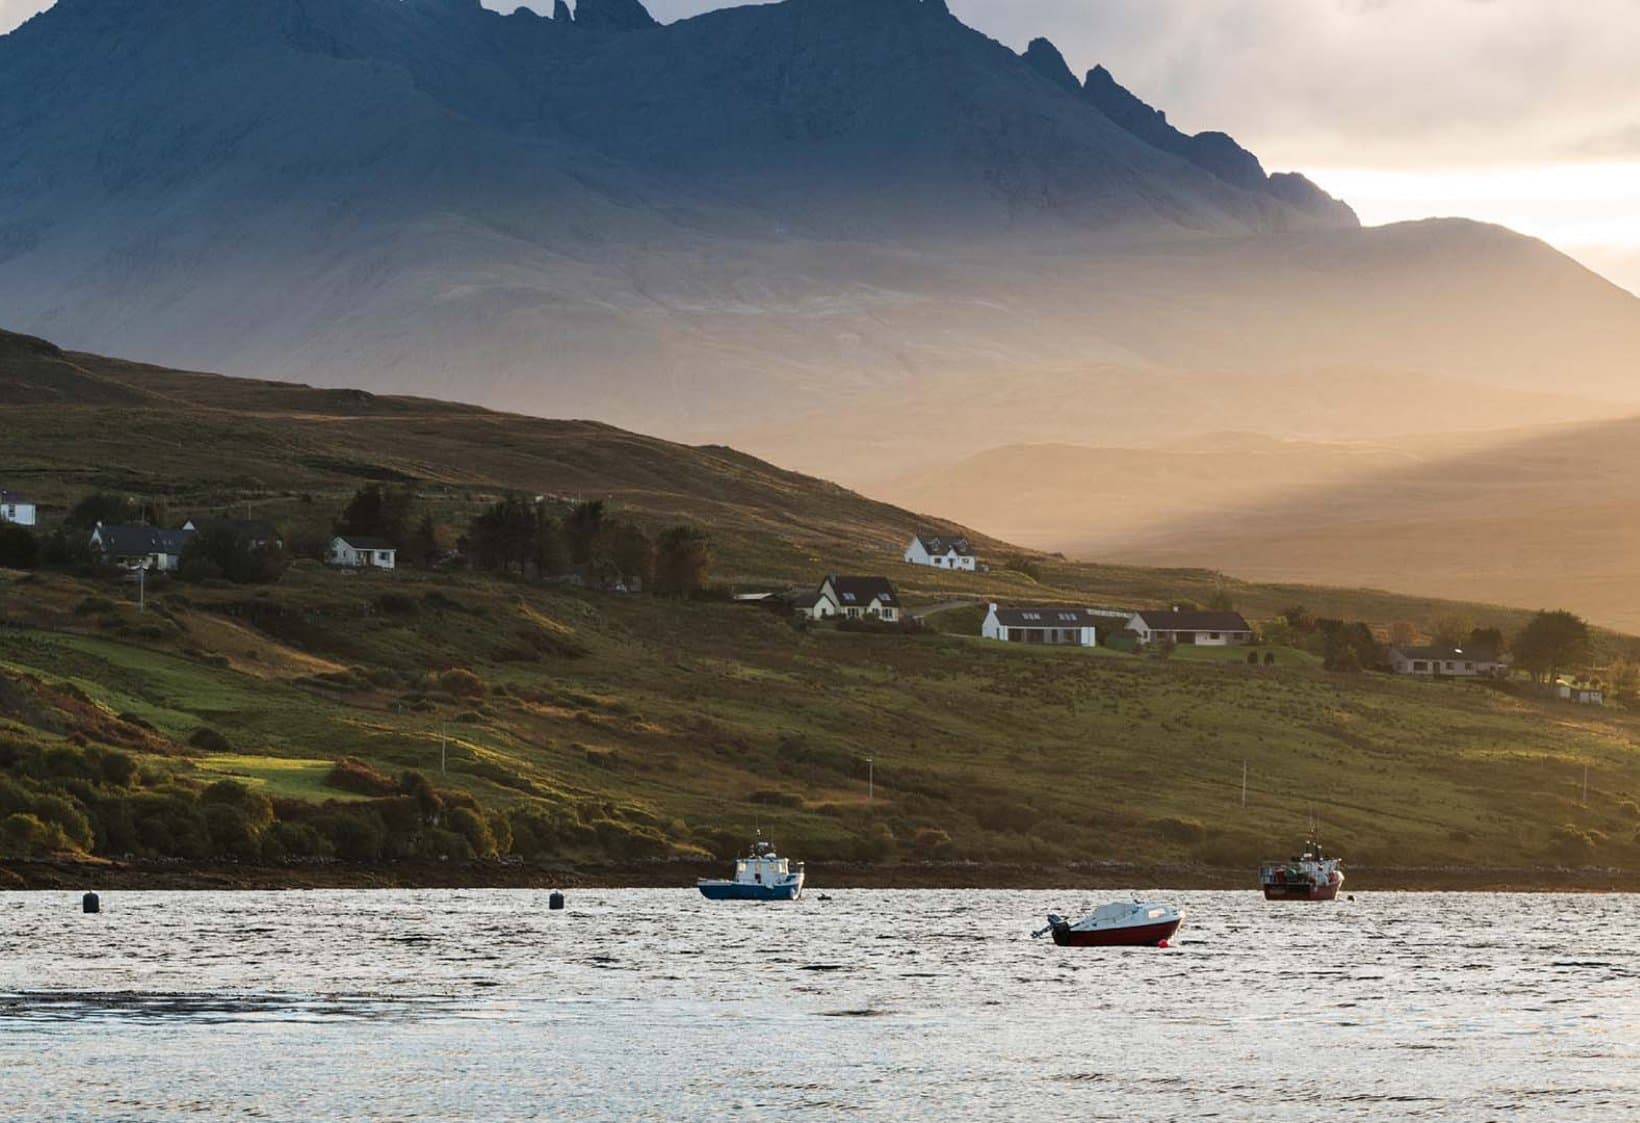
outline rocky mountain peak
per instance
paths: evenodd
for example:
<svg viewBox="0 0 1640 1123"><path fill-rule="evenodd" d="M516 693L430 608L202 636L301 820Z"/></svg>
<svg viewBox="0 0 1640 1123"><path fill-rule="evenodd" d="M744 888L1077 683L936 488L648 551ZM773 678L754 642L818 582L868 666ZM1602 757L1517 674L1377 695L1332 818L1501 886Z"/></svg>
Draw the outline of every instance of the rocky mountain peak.
<svg viewBox="0 0 1640 1123"><path fill-rule="evenodd" d="M574 17L577 26L598 30L615 31L635 31L659 26L640 0L578 0Z"/></svg>
<svg viewBox="0 0 1640 1123"><path fill-rule="evenodd" d="M1079 92L1080 86L1062 54L1052 42L1045 38L1036 38L1030 42L1022 57L1026 63L1056 85L1072 93Z"/></svg>

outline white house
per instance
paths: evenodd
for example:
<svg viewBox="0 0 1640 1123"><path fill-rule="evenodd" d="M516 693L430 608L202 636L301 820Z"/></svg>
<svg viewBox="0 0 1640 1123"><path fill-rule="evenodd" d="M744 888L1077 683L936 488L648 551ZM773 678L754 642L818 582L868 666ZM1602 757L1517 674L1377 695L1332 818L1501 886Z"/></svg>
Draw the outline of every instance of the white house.
<svg viewBox="0 0 1640 1123"><path fill-rule="evenodd" d="M904 554L904 560L910 564L955 570L976 571L977 558L968 540L962 537L949 538L929 535L919 535L914 537Z"/></svg>
<svg viewBox="0 0 1640 1123"><path fill-rule="evenodd" d="M1133 615L1127 625L1145 645L1168 643L1180 645L1211 646L1238 646L1250 643L1253 638L1252 628L1240 613L1223 611L1183 611L1172 609L1163 611L1142 611Z"/></svg>
<svg viewBox="0 0 1640 1123"><path fill-rule="evenodd" d="M1051 645L1069 645L1093 647L1098 645L1097 626L1101 622L1091 610L1053 606L1031 607L1005 607L992 602L982 627L982 634L985 638L1005 642Z"/></svg>
<svg viewBox="0 0 1640 1123"><path fill-rule="evenodd" d="M386 539L363 536L348 535L332 538L326 557L327 564L347 568L373 568L391 570L396 569L396 548Z"/></svg>
<svg viewBox="0 0 1640 1123"><path fill-rule="evenodd" d="M195 534L191 529L172 530L143 526L109 525L99 523L90 536L91 547L109 564L134 571L139 569L161 572L171 572L179 568L182 554Z"/></svg>
<svg viewBox="0 0 1640 1123"><path fill-rule="evenodd" d="M894 623L901 618L902 610L897 591L891 581L883 577L844 576L828 575L817 592L799 597L792 603L797 614L815 620L839 617L854 619L870 618Z"/></svg>
<svg viewBox="0 0 1640 1123"><path fill-rule="evenodd" d="M1562 681L1556 684L1554 693L1559 699L1585 705L1604 706L1604 694L1602 688L1585 684L1579 685Z"/></svg>
<svg viewBox="0 0 1640 1123"><path fill-rule="evenodd" d="M34 502L8 490L0 489L0 522L10 523L22 526L32 527L37 525L37 506Z"/></svg>
<svg viewBox="0 0 1640 1123"><path fill-rule="evenodd" d="M1465 648L1445 646L1392 646L1388 652L1391 667L1395 674L1412 676L1466 678L1496 677L1507 669L1491 650L1480 648Z"/></svg>

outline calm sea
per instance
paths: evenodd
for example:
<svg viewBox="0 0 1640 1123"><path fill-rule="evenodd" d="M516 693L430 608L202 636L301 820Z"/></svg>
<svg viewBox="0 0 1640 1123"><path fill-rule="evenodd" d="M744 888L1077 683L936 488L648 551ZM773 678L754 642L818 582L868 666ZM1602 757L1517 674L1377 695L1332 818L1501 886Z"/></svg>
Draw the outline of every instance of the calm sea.
<svg viewBox="0 0 1640 1123"><path fill-rule="evenodd" d="M548 913L544 892L108 893L102 916L80 916L77 895L0 894L0 1120L42 1120L753 1120L1640 1120L1640 898L1369 894L1330 905L1266 904L1253 893L1156 893L1190 911L1174 949L1064 949L1028 937L1050 908L1068 912L1121 893L836 891L789 906L713 904L681 891L575 892L565 913Z"/></svg>

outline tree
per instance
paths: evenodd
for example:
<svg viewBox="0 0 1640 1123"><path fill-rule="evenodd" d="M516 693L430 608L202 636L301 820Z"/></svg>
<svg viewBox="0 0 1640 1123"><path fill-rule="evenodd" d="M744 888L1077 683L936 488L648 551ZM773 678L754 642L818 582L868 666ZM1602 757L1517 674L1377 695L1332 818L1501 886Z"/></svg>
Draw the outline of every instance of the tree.
<svg viewBox="0 0 1640 1123"><path fill-rule="evenodd" d="M537 510L528 502L519 496L510 496L493 504L472 521L467 536L475 563L485 569L509 571L515 567L524 574L537 551Z"/></svg>
<svg viewBox="0 0 1640 1123"><path fill-rule="evenodd" d="M1471 630L1466 645L1468 649L1492 652L1494 656L1502 654L1505 648L1505 641L1502 631L1495 627L1476 627Z"/></svg>
<svg viewBox="0 0 1640 1123"><path fill-rule="evenodd" d="M40 545L33 532L26 527L7 523L0 523L0 568L31 570L37 567L40 557Z"/></svg>
<svg viewBox="0 0 1640 1123"><path fill-rule="evenodd" d="M1337 672L1359 672L1375 668L1383 664L1383 652L1370 628L1360 621L1344 624L1327 632L1323 661L1324 669Z"/></svg>
<svg viewBox="0 0 1640 1123"><path fill-rule="evenodd" d="M1417 636L1416 627L1408 620L1398 620L1391 623L1389 630L1389 637L1392 644L1398 646L1410 646L1416 643Z"/></svg>
<svg viewBox="0 0 1640 1123"><path fill-rule="evenodd" d="M141 506L128 496L104 492L98 492L84 496L70 510L65 519L66 524L77 529L90 530L99 523L120 524L136 521L141 515Z"/></svg>
<svg viewBox="0 0 1640 1123"><path fill-rule="evenodd" d="M257 546L244 531L225 524L208 524L193 535L185 547L180 562L179 575L185 580L225 579L238 584L264 583L275 580L284 572L285 560L282 549L272 544Z"/></svg>
<svg viewBox="0 0 1640 1123"><path fill-rule="evenodd" d="M614 525L607 533L607 552L621 578L637 578L646 588L654 581L655 561L655 547L644 531L633 523L623 521Z"/></svg>
<svg viewBox="0 0 1640 1123"><path fill-rule="evenodd" d="M425 568L431 565L438 555L439 547L438 527L430 513L424 512L409 536L404 551L411 563Z"/></svg>
<svg viewBox="0 0 1640 1123"><path fill-rule="evenodd" d="M1234 600L1228 590L1220 586L1209 596L1205 606L1209 611L1224 612L1235 611L1236 607Z"/></svg>
<svg viewBox="0 0 1640 1123"><path fill-rule="evenodd" d="M656 592L663 595L689 596L703 588L707 581L712 560L709 542L705 534L697 528L681 524L662 533L657 545L655 585Z"/></svg>
<svg viewBox="0 0 1640 1123"><path fill-rule="evenodd" d="M1587 665L1590 653L1590 633L1586 622L1569 611L1540 611L1516 637L1512 648L1517 665L1530 672L1537 682L1553 682L1564 672L1577 672Z"/></svg>
<svg viewBox="0 0 1640 1123"><path fill-rule="evenodd" d="M1314 621L1308 609L1302 605L1295 605L1282 610L1281 615L1295 632L1314 630Z"/></svg>
<svg viewBox="0 0 1640 1123"><path fill-rule="evenodd" d="M414 503L414 496L407 488L396 489L377 484L370 484L360 489L350 500L335 525L336 534L384 538L396 546L403 546L408 534L410 516Z"/></svg>
<svg viewBox="0 0 1640 1123"><path fill-rule="evenodd" d="M1640 666L1626 660L1615 663L1611 669L1611 679L1612 693L1615 699L1627 705L1632 705L1640 700Z"/></svg>
<svg viewBox="0 0 1640 1123"><path fill-rule="evenodd" d="M560 575L568 569L568 556L565 546L565 534L563 525L543 509L538 508L534 549L534 560L538 574L543 577Z"/></svg>
<svg viewBox="0 0 1640 1123"><path fill-rule="evenodd" d="M576 504L564 524L564 535L569 547L571 561L576 565L587 565L593 561L598 539L603 529L605 514L605 505L600 499Z"/></svg>
<svg viewBox="0 0 1640 1123"><path fill-rule="evenodd" d="M1474 629L1473 621L1466 617L1456 613L1447 613L1435 619L1430 626L1434 643L1438 646L1449 648L1461 648L1466 642Z"/></svg>

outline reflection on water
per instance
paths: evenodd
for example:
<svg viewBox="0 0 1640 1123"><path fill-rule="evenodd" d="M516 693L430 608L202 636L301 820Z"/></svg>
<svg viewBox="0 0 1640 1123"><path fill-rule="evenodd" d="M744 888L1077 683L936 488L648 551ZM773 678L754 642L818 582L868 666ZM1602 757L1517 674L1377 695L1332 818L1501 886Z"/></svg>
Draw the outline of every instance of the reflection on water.
<svg viewBox="0 0 1640 1123"><path fill-rule="evenodd" d="M860 1119L1020 1119L1449 1120L1640 1119L1640 902L1628 897L1373 894L1330 905L1266 904L1253 893L1168 894L1191 913L1174 949L1062 949L1027 936L1049 909L1068 913L1109 894L845 891L791 905L711 904L686 891L573 893L568 912L549 913L539 892L109 893L101 916L81 916L75 894L0 894L0 1119L145 1120Z"/></svg>

